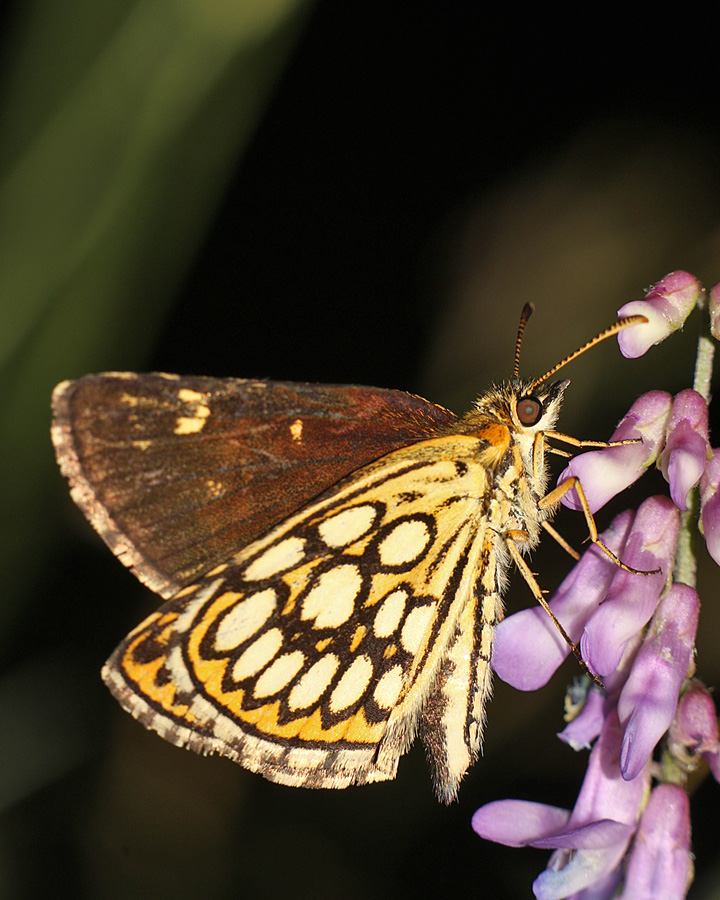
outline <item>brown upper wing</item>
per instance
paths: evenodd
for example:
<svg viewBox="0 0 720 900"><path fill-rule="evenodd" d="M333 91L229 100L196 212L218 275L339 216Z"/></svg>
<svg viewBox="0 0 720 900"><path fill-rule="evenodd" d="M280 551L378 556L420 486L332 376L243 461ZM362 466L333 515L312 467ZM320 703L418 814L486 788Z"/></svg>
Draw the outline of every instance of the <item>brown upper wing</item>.
<svg viewBox="0 0 720 900"><path fill-rule="evenodd" d="M404 392L356 386L337 386L150 374L108 373L59 384L53 395L53 440L59 465L71 484L73 498L114 553L149 587L167 598L279 522L353 470L399 447L431 437L456 419L450 411Z"/></svg>

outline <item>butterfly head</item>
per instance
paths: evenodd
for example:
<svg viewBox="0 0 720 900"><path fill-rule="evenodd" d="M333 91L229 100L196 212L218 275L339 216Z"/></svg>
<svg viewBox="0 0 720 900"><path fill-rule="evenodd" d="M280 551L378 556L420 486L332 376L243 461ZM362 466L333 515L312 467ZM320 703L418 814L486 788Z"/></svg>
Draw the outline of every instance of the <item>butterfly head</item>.
<svg viewBox="0 0 720 900"><path fill-rule="evenodd" d="M476 431L490 424L501 425L516 437L526 437L532 442L536 433L553 429L559 414L565 389L570 384L569 380L541 383L523 381L515 378L510 382L497 386L478 398L473 409L463 419L469 430Z"/></svg>

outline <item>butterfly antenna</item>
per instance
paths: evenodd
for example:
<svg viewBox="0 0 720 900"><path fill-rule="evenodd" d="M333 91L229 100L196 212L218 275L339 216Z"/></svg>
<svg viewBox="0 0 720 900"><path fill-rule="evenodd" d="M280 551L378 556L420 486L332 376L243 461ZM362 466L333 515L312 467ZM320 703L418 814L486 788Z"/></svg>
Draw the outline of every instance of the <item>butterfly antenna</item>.
<svg viewBox="0 0 720 900"><path fill-rule="evenodd" d="M534 380L527 390L532 391L540 384L545 381L559 370L594 346L628 327L639 324L648 322L648 319L642 315L634 315L620 319L608 328L604 330L578 349L554 366L542 376ZM516 368L517 366L517 351L516 353Z"/></svg>
<svg viewBox="0 0 720 900"><path fill-rule="evenodd" d="M526 325L534 310L534 306L531 302L527 302L524 306L522 311L517 334L515 349L513 373L513 379L519 379L519 363L522 340Z"/></svg>

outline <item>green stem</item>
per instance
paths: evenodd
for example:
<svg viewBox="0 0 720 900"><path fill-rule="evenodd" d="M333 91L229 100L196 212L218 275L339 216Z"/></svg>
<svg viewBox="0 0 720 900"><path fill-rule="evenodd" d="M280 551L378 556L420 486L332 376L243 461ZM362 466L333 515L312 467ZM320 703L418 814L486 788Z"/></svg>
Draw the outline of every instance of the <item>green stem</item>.
<svg viewBox="0 0 720 900"><path fill-rule="evenodd" d="M697 528L696 523L699 505L698 489L696 488L689 492L686 511L681 512L679 533L676 550L673 580L696 588L697 563L694 546ZM699 337L693 387L708 403L710 396L710 386L715 348L713 340L707 335L703 334Z"/></svg>

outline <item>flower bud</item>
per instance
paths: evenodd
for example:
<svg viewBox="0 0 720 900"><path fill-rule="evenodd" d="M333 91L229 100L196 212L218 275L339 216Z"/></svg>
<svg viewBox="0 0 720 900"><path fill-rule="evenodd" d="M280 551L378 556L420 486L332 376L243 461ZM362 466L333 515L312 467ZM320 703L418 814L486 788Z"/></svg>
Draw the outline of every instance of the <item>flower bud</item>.
<svg viewBox="0 0 720 900"><path fill-rule="evenodd" d="M660 459L660 466L665 479L669 482L671 498L678 508L684 511L687 507L687 494L700 480L710 453L708 438L708 414L707 403L701 395L693 390L688 389L681 392L675 397L669 419L665 447Z"/></svg>
<svg viewBox="0 0 720 900"><path fill-rule="evenodd" d="M720 340L720 282L711 288L709 292L709 301L708 305L709 309L710 323L712 336L717 340Z"/></svg>
<svg viewBox="0 0 720 900"><path fill-rule="evenodd" d="M629 359L641 356L652 346L662 341L681 327L695 306L702 291L701 283L692 275L683 271L677 271L669 274L647 292L644 299L627 303L618 312L619 317L641 314L647 318L648 322L626 328L618 333L618 341L622 354Z"/></svg>
<svg viewBox="0 0 720 900"><path fill-rule="evenodd" d="M668 748L673 757L688 769L693 768L701 755L707 761L716 780L720 781L720 745L717 716L713 699L705 686L694 680L680 699L675 717L668 732Z"/></svg>
<svg viewBox="0 0 720 900"><path fill-rule="evenodd" d="M720 564L720 449L716 449L707 464L700 480L701 524L701 529L706 541L708 552L718 565Z"/></svg>

